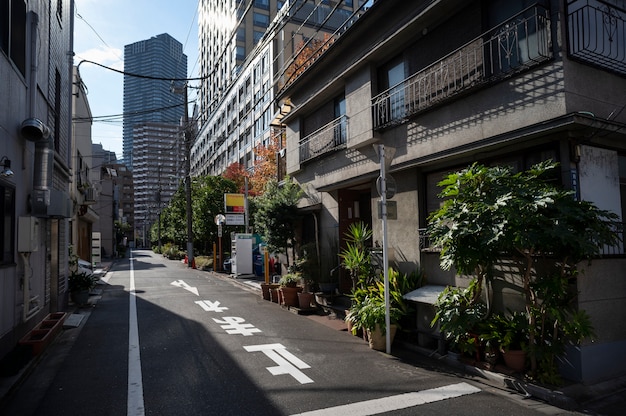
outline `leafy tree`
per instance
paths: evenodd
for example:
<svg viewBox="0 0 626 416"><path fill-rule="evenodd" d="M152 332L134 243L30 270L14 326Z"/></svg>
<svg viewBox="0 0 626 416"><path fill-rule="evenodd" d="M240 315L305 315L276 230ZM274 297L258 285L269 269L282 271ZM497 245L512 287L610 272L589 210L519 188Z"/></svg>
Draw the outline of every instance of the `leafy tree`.
<svg viewBox="0 0 626 416"><path fill-rule="evenodd" d="M279 144L280 135L272 135L269 141L266 145L258 145L255 149L255 163L253 173L251 177L251 193L258 195L262 194L267 183L272 179L277 179L277 153L280 149Z"/></svg>
<svg viewBox="0 0 626 416"><path fill-rule="evenodd" d="M294 182L291 178L287 177L283 183L279 184L276 179L269 180L262 195L255 198L255 209L254 218L255 228L268 244L268 248L272 251L287 253L288 248L293 247L295 240L295 225L298 218L298 210L297 205L303 193L298 184Z"/></svg>
<svg viewBox="0 0 626 416"><path fill-rule="evenodd" d="M245 167L245 166L237 162L230 164L222 175L223 178L230 180L234 182L236 186L236 192L243 193L245 188L245 177L250 178L251 174Z"/></svg>
<svg viewBox="0 0 626 416"><path fill-rule="evenodd" d="M287 68L285 72L285 85L289 84L302 74L321 54L329 48L333 41L330 35L327 32L322 39L317 39L313 38L306 41L300 41L296 47L296 54L293 60Z"/></svg>
<svg viewBox="0 0 626 416"><path fill-rule="evenodd" d="M461 171L448 175L439 185L443 187L440 196L446 199L440 209L429 216L429 231L433 244L441 248L440 260L443 269L448 270L454 267L461 274L473 275L476 280L469 305L478 302L483 279L492 279L494 264L506 258L511 258L518 263L526 304L526 315L529 325L529 347L532 373L536 373L538 357L546 373L553 372L555 356L562 355L566 342L579 342L593 333L588 316L582 311L575 311L571 304L572 296L568 293L567 281L577 276L577 266L580 261L598 255L602 246L617 244L617 235L612 231L618 217L613 213L599 209L587 201L576 201L573 191L558 188L552 180L557 164L546 160L525 172L514 173L508 167L487 167L475 164ZM540 265L540 259L548 263Z"/></svg>
<svg viewBox="0 0 626 416"><path fill-rule="evenodd" d="M233 181L217 176L202 176L193 178L191 183L192 203L192 224L194 236L194 246L205 252L210 252L212 242L217 238L217 226L215 222L215 216L224 211L224 193L238 192L236 185ZM167 206L161 213L161 233L162 241L174 243L178 247L185 247L187 242L186 199L184 184L180 185ZM151 241L157 241L157 223L151 227Z"/></svg>

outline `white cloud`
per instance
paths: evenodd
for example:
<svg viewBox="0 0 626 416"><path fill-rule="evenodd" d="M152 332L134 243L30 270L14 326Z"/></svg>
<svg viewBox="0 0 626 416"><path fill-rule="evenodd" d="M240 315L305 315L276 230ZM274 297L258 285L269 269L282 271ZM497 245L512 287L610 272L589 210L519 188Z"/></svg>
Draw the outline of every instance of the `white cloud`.
<svg viewBox="0 0 626 416"><path fill-rule="evenodd" d="M76 52L75 59L76 64L83 60L89 60L119 70L123 70L123 59L119 58L123 56L123 51L118 48L109 48L102 46L89 49L81 52Z"/></svg>

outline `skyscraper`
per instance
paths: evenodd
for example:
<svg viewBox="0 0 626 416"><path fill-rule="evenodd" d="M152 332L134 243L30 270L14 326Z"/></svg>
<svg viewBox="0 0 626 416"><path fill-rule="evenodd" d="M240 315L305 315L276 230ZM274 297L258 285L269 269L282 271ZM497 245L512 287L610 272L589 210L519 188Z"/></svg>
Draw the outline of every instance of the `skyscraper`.
<svg viewBox="0 0 626 416"><path fill-rule="evenodd" d="M184 95L173 92L173 86L179 87L185 84L187 69L187 57L183 52L182 44L166 33L148 39L126 45L124 51L125 68L123 106L124 115L123 124L123 162L133 175L134 198L133 209L136 238L143 245L148 244L146 231L156 222L160 207L166 206L178 183L176 178L181 178L184 173L179 167L185 156L185 147L180 138L182 133L181 122L185 115L186 107Z"/></svg>
<svg viewBox="0 0 626 416"><path fill-rule="evenodd" d="M129 169L133 170L133 129L145 123L153 122L178 124L185 113L184 97L171 91L172 79L185 80L187 70L187 57L183 52L182 44L167 34L161 34L149 39L136 42L125 46L124 53L125 70L123 92L123 160ZM179 85L184 83L179 80Z"/></svg>

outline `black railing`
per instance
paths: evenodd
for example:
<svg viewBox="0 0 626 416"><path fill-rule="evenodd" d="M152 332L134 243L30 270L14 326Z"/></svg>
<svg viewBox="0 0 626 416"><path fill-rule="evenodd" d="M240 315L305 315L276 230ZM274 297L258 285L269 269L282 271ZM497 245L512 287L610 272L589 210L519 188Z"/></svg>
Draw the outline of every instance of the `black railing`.
<svg viewBox="0 0 626 416"><path fill-rule="evenodd" d="M598 257L622 257L626 256L625 223L618 223L620 222L614 224L612 228L617 240L616 244L610 246L606 245L599 248ZM431 242L429 238L428 230L425 228L420 228L418 231L418 242L420 251L436 251L438 248L431 246Z"/></svg>
<svg viewBox="0 0 626 416"><path fill-rule="evenodd" d="M302 139L299 148L299 155L301 163L315 158L326 153L337 150L346 146L347 138L348 121L346 116L341 116L312 133Z"/></svg>
<svg viewBox="0 0 626 416"><path fill-rule="evenodd" d="M375 130L403 123L412 116L473 87L500 80L551 59L552 55L551 49L550 22L548 10L540 6L533 6L520 13L507 22L492 29L431 65L371 99Z"/></svg>
<svg viewBox="0 0 626 416"><path fill-rule="evenodd" d="M617 7L607 2L596 0L570 0L567 5L568 27L568 37L569 53L572 58L590 64L606 68L622 75L626 75L626 10Z"/></svg>

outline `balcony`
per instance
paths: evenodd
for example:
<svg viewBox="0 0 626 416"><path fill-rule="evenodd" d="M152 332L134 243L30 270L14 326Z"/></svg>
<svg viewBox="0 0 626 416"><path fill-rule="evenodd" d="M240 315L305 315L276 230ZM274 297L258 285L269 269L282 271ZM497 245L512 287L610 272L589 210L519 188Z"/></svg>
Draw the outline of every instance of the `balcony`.
<svg viewBox="0 0 626 416"><path fill-rule="evenodd" d="M625 245L626 241L625 226L626 223L618 222L613 225L613 232L617 240L617 244L610 246L606 245L599 248L598 257L626 257L626 249ZM428 228L420 228L418 231L418 243L420 251L425 252L436 252L441 249L432 245L429 237Z"/></svg>
<svg viewBox="0 0 626 416"><path fill-rule="evenodd" d="M568 25L568 39L569 53L572 58L589 64L605 68L622 75L626 75L626 11L606 2L595 0L579 0L575 1L568 1L567 7Z"/></svg>
<svg viewBox="0 0 626 416"><path fill-rule="evenodd" d="M348 121L346 116L341 116L305 137L301 140L299 148L299 157L300 163L312 160L324 154L338 150L346 147L347 137Z"/></svg>
<svg viewBox="0 0 626 416"><path fill-rule="evenodd" d="M494 28L403 81L373 98L372 107L375 129L379 130L404 123L411 117L434 106L479 86L498 82L542 63L552 58L549 11L541 6L533 6L520 13L505 23Z"/></svg>

